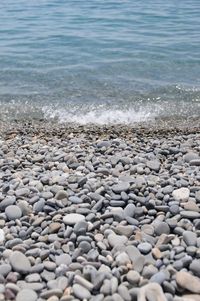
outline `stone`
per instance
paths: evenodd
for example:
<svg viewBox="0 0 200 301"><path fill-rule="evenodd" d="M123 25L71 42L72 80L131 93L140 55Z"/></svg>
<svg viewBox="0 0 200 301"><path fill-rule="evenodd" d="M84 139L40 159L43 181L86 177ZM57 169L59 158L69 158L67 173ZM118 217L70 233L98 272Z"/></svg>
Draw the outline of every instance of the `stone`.
<svg viewBox="0 0 200 301"><path fill-rule="evenodd" d="M186 210L182 210L181 212L180 210L180 215L185 218L191 219L195 219L200 218L200 213L198 212Z"/></svg>
<svg viewBox="0 0 200 301"><path fill-rule="evenodd" d="M195 276L200 277L200 259L194 259L191 263L189 267L190 271L192 271Z"/></svg>
<svg viewBox="0 0 200 301"><path fill-rule="evenodd" d="M57 288L53 289L51 289L47 291L42 292L40 295L41 298L47 299L53 296L57 296L59 298L61 297L63 293L62 290L61 290Z"/></svg>
<svg viewBox="0 0 200 301"><path fill-rule="evenodd" d="M161 285L166 279L167 281L167 273L164 271L159 271L150 278L150 282L155 282L160 284Z"/></svg>
<svg viewBox="0 0 200 301"><path fill-rule="evenodd" d="M18 206L14 205L8 205L10 206L6 207L5 212L6 215L9 220L15 220L21 218L22 214L22 212L20 208Z"/></svg>
<svg viewBox="0 0 200 301"><path fill-rule="evenodd" d="M152 247L150 243L144 242L145 243L140 243L138 246L139 251L143 254L147 254L151 251Z"/></svg>
<svg viewBox="0 0 200 301"><path fill-rule="evenodd" d="M162 234L168 234L170 233L170 229L168 224L165 222L159 222L157 223L156 224L154 230L156 235L159 236Z"/></svg>
<svg viewBox="0 0 200 301"><path fill-rule="evenodd" d="M36 292L34 290L28 289L23 289L19 291L16 297L16 301L36 301L38 300L38 296Z"/></svg>
<svg viewBox="0 0 200 301"><path fill-rule="evenodd" d="M190 274L190 273L183 271L181 271L176 273L176 281L178 285L184 289L185 289L193 293L200 294L200 278L197 277Z"/></svg>
<svg viewBox="0 0 200 301"><path fill-rule="evenodd" d="M126 244L126 243L128 240L126 236L122 235L117 235L113 233L114 234L109 234L108 237L108 241L111 247L113 247Z"/></svg>
<svg viewBox="0 0 200 301"><path fill-rule="evenodd" d="M130 187L130 184L127 182L119 182L119 183L112 186L112 190L116 193L119 193L128 191Z"/></svg>
<svg viewBox="0 0 200 301"><path fill-rule="evenodd" d="M177 189L172 192L172 194L173 198L177 201L187 201L189 197L190 193L190 190L188 188L184 187Z"/></svg>
<svg viewBox="0 0 200 301"><path fill-rule="evenodd" d="M138 301L146 301L150 300L159 301L167 301L167 300L160 285L157 283L149 283L139 289L137 300Z"/></svg>
<svg viewBox="0 0 200 301"><path fill-rule="evenodd" d="M184 231L183 234L183 240L186 244L188 246L196 246L197 241L197 237L196 233L195 233L191 231Z"/></svg>
<svg viewBox="0 0 200 301"><path fill-rule="evenodd" d="M116 234L123 235L127 236L125 237L130 237L134 232L134 227L129 225L127 226L118 225L115 229Z"/></svg>
<svg viewBox="0 0 200 301"><path fill-rule="evenodd" d="M190 161L198 159L197 160L199 159L199 155L197 153L193 152L189 151L191 152L189 152L183 156L184 161L188 163L190 163Z"/></svg>
<svg viewBox="0 0 200 301"><path fill-rule="evenodd" d="M128 272L126 276L128 282L134 285L137 285L139 283L140 279L140 274L136 271L132 271L132 270Z"/></svg>
<svg viewBox="0 0 200 301"><path fill-rule="evenodd" d="M4 230L2 229L0 229L0 243L4 242L5 238Z"/></svg>
<svg viewBox="0 0 200 301"><path fill-rule="evenodd" d="M57 266L59 266L63 264L67 266L70 264L71 264L72 260L69 254L62 254L60 255L55 257Z"/></svg>
<svg viewBox="0 0 200 301"><path fill-rule="evenodd" d="M25 274L26 274L30 273L31 269L31 265L27 257L22 253L18 251L15 251L10 255L9 260L13 270L20 273Z"/></svg>
<svg viewBox="0 0 200 301"><path fill-rule="evenodd" d="M11 272L11 268L10 264L8 264L4 263L3 265L3 262L0 266L0 274L4 276L5 277Z"/></svg>
<svg viewBox="0 0 200 301"><path fill-rule="evenodd" d="M85 220L85 216L81 214L73 213L69 214L68 214L64 216L63 220L65 224L70 225L74 225L79 222Z"/></svg>
<svg viewBox="0 0 200 301"><path fill-rule="evenodd" d="M119 266L126 265L130 263L131 263L130 259L126 252L123 252L118 255L117 256L115 259L115 260L118 265Z"/></svg>
<svg viewBox="0 0 200 301"><path fill-rule="evenodd" d="M57 200L61 200L69 197L68 196L68 195L66 191L64 190L60 190L56 193L55 197Z"/></svg>
<svg viewBox="0 0 200 301"><path fill-rule="evenodd" d="M157 160L150 160L152 161L147 161L147 163L146 164L149 169L155 171L155 172L159 172L160 168L160 162Z"/></svg>
<svg viewBox="0 0 200 301"><path fill-rule="evenodd" d="M21 188L16 190L15 193L15 194L17 197L21 197L28 196L30 192L30 190L29 189L25 187L26 188Z"/></svg>
<svg viewBox="0 0 200 301"><path fill-rule="evenodd" d="M81 285L77 284L74 284L73 287L73 292L75 296L81 300L86 299L87 299L91 298L91 294L90 291Z"/></svg>

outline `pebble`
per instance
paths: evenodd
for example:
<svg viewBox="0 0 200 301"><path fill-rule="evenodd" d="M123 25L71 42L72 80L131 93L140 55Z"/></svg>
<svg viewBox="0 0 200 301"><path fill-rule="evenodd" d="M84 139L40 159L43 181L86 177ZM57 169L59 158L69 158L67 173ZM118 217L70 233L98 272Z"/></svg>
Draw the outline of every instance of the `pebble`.
<svg viewBox="0 0 200 301"><path fill-rule="evenodd" d="M146 242L147 243L140 243L138 246L139 251L143 254L147 254L151 251L152 247L152 245L151 244Z"/></svg>
<svg viewBox="0 0 200 301"><path fill-rule="evenodd" d="M119 193L128 191L130 187L130 184L127 182L122 182L117 184L112 186L112 189L115 193Z"/></svg>
<svg viewBox="0 0 200 301"><path fill-rule="evenodd" d="M84 299L88 299L92 296L91 295L90 291L81 285L77 284L74 284L73 287L73 291L75 296L80 299L82 300Z"/></svg>
<svg viewBox="0 0 200 301"><path fill-rule="evenodd" d="M15 251L10 255L9 260L13 270L20 273L24 274L28 274L31 270L31 265L27 257L22 253L18 251Z"/></svg>
<svg viewBox="0 0 200 301"><path fill-rule="evenodd" d="M190 274L190 273L182 271L178 272L177 271L176 277L176 281L179 286L193 293L200 294L200 278L197 277Z"/></svg>
<svg viewBox="0 0 200 301"><path fill-rule="evenodd" d="M165 222L160 222L156 224L154 230L155 234L158 236L164 233L164 234L168 234L170 233L170 229L168 224Z"/></svg>
<svg viewBox="0 0 200 301"><path fill-rule="evenodd" d="M65 224L70 225L75 225L77 223L85 220L85 216L81 214L73 213L69 214L68 213L65 217L64 215L63 221Z"/></svg>
<svg viewBox="0 0 200 301"><path fill-rule="evenodd" d="M126 276L127 279L129 283L134 284L132 285L137 285L139 283L140 279L140 274L136 271L129 271Z"/></svg>
<svg viewBox="0 0 200 301"><path fill-rule="evenodd" d="M122 235L117 235L113 233L113 234L108 235L108 241L111 247L113 247L126 244L126 243L128 240L126 236Z"/></svg>
<svg viewBox="0 0 200 301"><path fill-rule="evenodd" d="M23 289L19 291L16 297L16 301L34 301L38 300L38 296L36 292L34 290L28 289Z"/></svg>
<svg viewBox="0 0 200 301"><path fill-rule="evenodd" d="M197 237L196 233L195 233L191 231L184 231L183 236L183 240L186 244L188 246L196 246L197 241Z"/></svg>
<svg viewBox="0 0 200 301"><path fill-rule="evenodd" d="M6 215L9 220L15 220L21 218L22 214L22 212L20 208L18 206L14 205L10 205L6 207L5 212Z"/></svg>
<svg viewBox="0 0 200 301"><path fill-rule="evenodd" d="M188 188L184 187L177 189L172 192L172 194L173 198L177 201L187 201L189 197L190 193L190 190Z"/></svg>
<svg viewBox="0 0 200 301"><path fill-rule="evenodd" d="M195 219L200 218L200 214L199 212L182 210L181 212L180 210L180 215L185 218L191 219Z"/></svg>

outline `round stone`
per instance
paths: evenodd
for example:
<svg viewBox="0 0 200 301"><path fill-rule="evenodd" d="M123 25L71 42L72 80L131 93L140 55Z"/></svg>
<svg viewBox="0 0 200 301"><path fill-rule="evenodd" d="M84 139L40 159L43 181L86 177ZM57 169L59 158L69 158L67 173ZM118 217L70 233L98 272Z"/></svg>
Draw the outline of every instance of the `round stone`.
<svg viewBox="0 0 200 301"><path fill-rule="evenodd" d="M133 284L134 285L139 283L140 279L140 274L136 271L132 271L132 270L128 272L126 276L129 283Z"/></svg>
<svg viewBox="0 0 200 301"><path fill-rule="evenodd" d="M160 235L164 233L164 234L168 234L170 233L170 229L168 224L165 222L160 222L156 224L155 229L155 234L159 236Z"/></svg>
<svg viewBox="0 0 200 301"><path fill-rule="evenodd" d="M6 215L9 220L13 220L21 218L22 214L22 212L20 208L18 206L14 205L9 205L11 206L6 207L5 212Z"/></svg>
<svg viewBox="0 0 200 301"><path fill-rule="evenodd" d="M140 243L138 246L139 251L143 254L147 254L151 251L152 247L150 243L144 242L145 243Z"/></svg>
<svg viewBox="0 0 200 301"><path fill-rule="evenodd" d="M16 298L16 301L36 301L38 298L37 294L34 290L30 289L23 289L19 291Z"/></svg>
<svg viewBox="0 0 200 301"><path fill-rule="evenodd" d="M69 214L66 214L68 215L64 216L63 220L65 224L70 225L74 225L79 222L85 220L85 216L81 214L73 213Z"/></svg>
<svg viewBox="0 0 200 301"><path fill-rule="evenodd" d="M30 273L31 269L31 265L27 257L22 253L18 251L14 251L9 258L10 263L14 271L24 274Z"/></svg>

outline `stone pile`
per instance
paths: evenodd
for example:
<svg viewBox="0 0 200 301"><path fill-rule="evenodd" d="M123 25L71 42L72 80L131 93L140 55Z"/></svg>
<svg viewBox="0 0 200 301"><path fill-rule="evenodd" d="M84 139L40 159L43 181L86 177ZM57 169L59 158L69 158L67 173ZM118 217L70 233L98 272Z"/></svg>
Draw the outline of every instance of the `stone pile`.
<svg viewBox="0 0 200 301"><path fill-rule="evenodd" d="M150 300L161 301L183 301L200 300L200 134L183 131L150 131L142 129L106 128L93 127L89 129L81 127L49 129L25 126L17 130L5 133L0 140L0 300L34 301L39 300L57 301L84 300L99 301L103 300L110 301L146 301Z"/></svg>

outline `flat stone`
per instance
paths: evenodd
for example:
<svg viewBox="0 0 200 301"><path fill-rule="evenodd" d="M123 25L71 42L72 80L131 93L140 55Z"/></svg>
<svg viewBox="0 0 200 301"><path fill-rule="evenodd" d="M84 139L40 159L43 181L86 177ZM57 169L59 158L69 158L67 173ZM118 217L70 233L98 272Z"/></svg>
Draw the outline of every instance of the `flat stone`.
<svg viewBox="0 0 200 301"><path fill-rule="evenodd" d="M178 272L177 271L176 277L176 281L179 286L193 293L200 294L200 278L197 277L190 274L190 273L182 271Z"/></svg>
<svg viewBox="0 0 200 301"><path fill-rule="evenodd" d="M116 193L120 193L124 191L125 191L125 192L129 190L130 186L129 182L121 182L112 186L112 190Z"/></svg>
<svg viewBox="0 0 200 301"><path fill-rule="evenodd" d="M184 187L177 189L172 192L172 194L173 198L177 201L187 201L189 197L190 193L190 190L188 188Z"/></svg>
<svg viewBox="0 0 200 301"><path fill-rule="evenodd" d="M68 266L70 263L71 265L72 260L69 254L62 254L60 255L55 257L57 266L61 266L59 265L64 264Z"/></svg>
<svg viewBox="0 0 200 301"><path fill-rule="evenodd" d="M182 210L184 211L180 211L180 215L185 218L191 219L195 219L200 218L200 213L198 212L192 211Z"/></svg>
<svg viewBox="0 0 200 301"><path fill-rule="evenodd" d="M9 258L10 263L14 271L24 274L30 273L31 269L31 265L27 257L22 253L18 251L14 251Z"/></svg>
<svg viewBox="0 0 200 301"><path fill-rule="evenodd" d="M189 151L191 152L189 152L183 156L184 161L188 163L189 163L193 160L199 159L199 155L197 153L193 152Z"/></svg>
<svg viewBox="0 0 200 301"><path fill-rule="evenodd" d="M28 289L23 289L19 291L16 297L16 301L34 301L38 300L38 298L37 294L34 290Z"/></svg>
<svg viewBox="0 0 200 301"><path fill-rule="evenodd" d="M118 225L115 229L115 232L120 235L125 235L126 237L130 237L134 232L134 227L129 225L127 226Z"/></svg>
<svg viewBox="0 0 200 301"><path fill-rule="evenodd" d="M40 296L42 298L47 299L53 296L57 296L59 298L61 297L63 293L62 290L61 290L57 288L53 289L51 289L47 291L41 293Z"/></svg>
<svg viewBox="0 0 200 301"><path fill-rule="evenodd" d="M190 201L189 199L189 201L183 204L183 208L186 210L198 212L200 212L200 209L198 205L193 201Z"/></svg>
<svg viewBox="0 0 200 301"><path fill-rule="evenodd" d="M148 168L154 171L158 172L160 169L160 162L157 160L150 160L152 161L147 161L146 165L147 165Z"/></svg>
<svg viewBox="0 0 200 301"><path fill-rule="evenodd" d="M188 246L196 246L197 241L197 237L196 233L195 233L191 231L184 231L183 236L183 240L186 244Z"/></svg>
<svg viewBox="0 0 200 301"><path fill-rule="evenodd" d="M155 274L150 278L150 282L155 282L161 284L166 280L167 280L167 276L166 272L162 271L159 271L159 272Z"/></svg>
<svg viewBox="0 0 200 301"><path fill-rule="evenodd" d="M161 287L158 283L150 283L140 288L138 293L137 300L138 301L152 300L157 301L167 301L167 298L165 296Z"/></svg>
<svg viewBox="0 0 200 301"><path fill-rule="evenodd" d="M127 237L123 235L109 234L108 237L108 241L111 247L113 247L126 244L127 240L128 241Z"/></svg>
<svg viewBox="0 0 200 301"><path fill-rule="evenodd" d="M73 292L75 296L81 300L86 299L87 299L91 298L91 294L90 291L81 285L77 284L74 284L73 287Z"/></svg>
<svg viewBox="0 0 200 301"><path fill-rule="evenodd" d="M85 216L81 214L73 213L69 214L66 214L68 215L64 216L63 220L65 224L70 225L74 225L79 222L85 220Z"/></svg>
<svg viewBox="0 0 200 301"><path fill-rule="evenodd" d="M17 197L28 196L30 192L31 191L27 188L19 188L21 189L17 189L15 192L15 194Z"/></svg>
<svg viewBox="0 0 200 301"><path fill-rule="evenodd" d="M22 212L20 208L18 206L14 205L8 205L10 206L6 207L5 212L6 215L9 220L13 220L21 218L22 214Z"/></svg>

